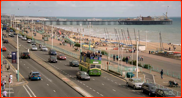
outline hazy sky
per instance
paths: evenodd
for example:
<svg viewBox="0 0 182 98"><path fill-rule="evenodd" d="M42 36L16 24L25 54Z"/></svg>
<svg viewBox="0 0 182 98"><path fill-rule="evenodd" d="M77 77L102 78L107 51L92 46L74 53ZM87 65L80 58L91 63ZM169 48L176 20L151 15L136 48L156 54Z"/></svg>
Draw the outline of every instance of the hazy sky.
<svg viewBox="0 0 182 98"><path fill-rule="evenodd" d="M141 15L144 16L162 16L167 10L167 6L169 6L168 11L168 16L170 17L174 16L181 17L181 2L179 1L2 1L1 4L1 13L4 14L27 15L25 16L57 16L84 17L136 17Z"/></svg>

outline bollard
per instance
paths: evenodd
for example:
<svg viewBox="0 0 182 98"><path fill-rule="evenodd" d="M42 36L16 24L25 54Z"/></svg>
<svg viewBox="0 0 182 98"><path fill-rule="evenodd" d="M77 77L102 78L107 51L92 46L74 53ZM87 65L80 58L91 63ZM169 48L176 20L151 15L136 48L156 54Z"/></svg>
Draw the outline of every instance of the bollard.
<svg viewBox="0 0 182 98"><path fill-rule="evenodd" d="M29 53L29 48L28 51Z"/></svg>

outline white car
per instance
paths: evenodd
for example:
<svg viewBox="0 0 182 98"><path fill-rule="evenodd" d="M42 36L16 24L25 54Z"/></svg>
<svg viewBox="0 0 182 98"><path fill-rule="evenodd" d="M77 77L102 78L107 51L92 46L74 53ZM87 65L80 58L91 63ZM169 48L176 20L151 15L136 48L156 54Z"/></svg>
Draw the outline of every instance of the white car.
<svg viewBox="0 0 182 98"><path fill-rule="evenodd" d="M24 37L23 36L19 34L18 37L20 38Z"/></svg>
<svg viewBox="0 0 182 98"><path fill-rule="evenodd" d="M27 43L31 43L31 39L29 39L28 38Z"/></svg>
<svg viewBox="0 0 182 98"><path fill-rule="evenodd" d="M27 40L27 38L26 37L22 37L22 40Z"/></svg>
<svg viewBox="0 0 182 98"><path fill-rule="evenodd" d="M33 51L37 51L37 47L34 45L33 45L31 50Z"/></svg>
<svg viewBox="0 0 182 98"><path fill-rule="evenodd" d="M143 83L144 83L141 79L137 78L131 78L127 80L126 85L129 86L133 87L135 89L140 89L141 88Z"/></svg>
<svg viewBox="0 0 182 98"><path fill-rule="evenodd" d="M44 46L42 46L41 49L41 51L48 51L48 48Z"/></svg>

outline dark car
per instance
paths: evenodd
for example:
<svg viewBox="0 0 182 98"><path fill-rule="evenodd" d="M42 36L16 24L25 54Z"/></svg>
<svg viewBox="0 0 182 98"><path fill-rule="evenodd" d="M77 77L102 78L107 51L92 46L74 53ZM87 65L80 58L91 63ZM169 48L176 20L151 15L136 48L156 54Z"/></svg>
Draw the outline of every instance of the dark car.
<svg viewBox="0 0 182 98"><path fill-rule="evenodd" d="M78 67L79 66L79 62L77 61L71 61L70 64L70 66L74 66Z"/></svg>
<svg viewBox="0 0 182 98"><path fill-rule="evenodd" d="M57 59L62 60L66 60L66 56L62 54L58 54L60 55L57 55Z"/></svg>
<svg viewBox="0 0 182 98"><path fill-rule="evenodd" d="M49 51L49 55L57 55L56 51L52 49Z"/></svg>
<svg viewBox="0 0 182 98"><path fill-rule="evenodd" d="M175 95L172 90L164 88L160 88L156 89L155 93L155 97L175 97Z"/></svg>
<svg viewBox="0 0 182 98"><path fill-rule="evenodd" d="M47 60L50 62L52 62L57 63L57 59L56 56L49 56L51 57Z"/></svg>
<svg viewBox="0 0 182 98"><path fill-rule="evenodd" d="M157 88L158 87L154 84L150 83L144 83L141 88L143 93L145 93L149 95L150 96L155 96L155 92Z"/></svg>
<svg viewBox="0 0 182 98"><path fill-rule="evenodd" d="M31 42L32 45L36 45L36 42L34 41Z"/></svg>
<svg viewBox="0 0 182 98"><path fill-rule="evenodd" d="M90 80L90 76L86 73L88 72L82 71L78 71L76 75L77 78L79 79Z"/></svg>
<svg viewBox="0 0 182 98"><path fill-rule="evenodd" d="M3 40L3 43L9 43L8 40Z"/></svg>
<svg viewBox="0 0 182 98"><path fill-rule="evenodd" d="M13 34L16 35L18 34L14 32Z"/></svg>
<svg viewBox="0 0 182 98"><path fill-rule="evenodd" d="M29 58L30 60L30 56L29 52L22 52L20 55L21 58Z"/></svg>

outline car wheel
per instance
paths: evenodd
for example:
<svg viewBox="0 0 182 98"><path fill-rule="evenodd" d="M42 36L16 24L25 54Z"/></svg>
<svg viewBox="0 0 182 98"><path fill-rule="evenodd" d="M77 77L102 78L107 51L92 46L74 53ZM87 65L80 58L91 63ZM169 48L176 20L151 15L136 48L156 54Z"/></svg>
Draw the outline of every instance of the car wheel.
<svg viewBox="0 0 182 98"><path fill-rule="evenodd" d="M141 91L144 93L144 90Z"/></svg>
<svg viewBox="0 0 182 98"><path fill-rule="evenodd" d="M136 86L134 84L133 88L136 89Z"/></svg>
<svg viewBox="0 0 182 98"><path fill-rule="evenodd" d="M157 95L154 96L157 97Z"/></svg>
<svg viewBox="0 0 182 98"><path fill-rule="evenodd" d="M148 95L151 96L151 93L149 91Z"/></svg>

